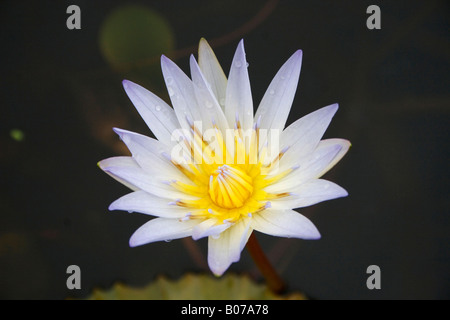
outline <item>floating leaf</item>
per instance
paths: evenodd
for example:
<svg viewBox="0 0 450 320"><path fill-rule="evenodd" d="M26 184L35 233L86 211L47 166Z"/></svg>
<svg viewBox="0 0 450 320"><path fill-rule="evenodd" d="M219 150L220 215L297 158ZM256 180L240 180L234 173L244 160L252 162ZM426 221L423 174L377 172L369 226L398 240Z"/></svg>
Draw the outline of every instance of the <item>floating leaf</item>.
<svg viewBox="0 0 450 320"><path fill-rule="evenodd" d="M13 129L10 131L10 135L12 139L19 142L23 141L25 137L25 133L22 130L18 129Z"/></svg>
<svg viewBox="0 0 450 320"><path fill-rule="evenodd" d="M91 300L192 300L263 300L272 299L295 300L304 300L308 298L300 293L291 293L287 295L277 295L271 292L266 285L256 283L247 276L243 275L228 274L220 278L216 278L209 275L187 274L176 281L170 280L163 276L158 277L155 281L144 287L130 287L121 283L116 283L109 290L94 289L92 294L86 299Z"/></svg>
<svg viewBox="0 0 450 320"><path fill-rule="evenodd" d="M172 51L174 47L174 34L167 20L161 15L147 6L139 5L126 5L117 8L110 13L103 22L99 35L100 49L103 56L106 60L114 69L123 73L129 77L136 76L144 78L152 77L155 73L160 77L159 64L159 58L163 52L166 54Z"/></svg>

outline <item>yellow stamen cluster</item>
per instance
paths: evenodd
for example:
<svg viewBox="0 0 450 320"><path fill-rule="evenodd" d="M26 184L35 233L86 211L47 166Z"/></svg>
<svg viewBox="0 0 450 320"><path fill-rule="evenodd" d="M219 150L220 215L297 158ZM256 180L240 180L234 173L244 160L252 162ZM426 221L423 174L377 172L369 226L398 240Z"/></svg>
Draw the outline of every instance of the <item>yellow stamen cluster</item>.
<svg viewBox="0 0 450 320"><path fill-rule="evenodd" d="M213 202L217 205L224 208L230 209L242 207L247 200L251 195L253 191L253 181L247 174L238 168L227 165L223 165L218 168L210 177L209 190L209 194Z"/></svg>
<svg viewBox="0 0 450 320"><path fill-rule="evenodd" d="M244 146L242 130L238 121L237 126L232 130L233 144L226 143L220 130L214 125L215 136L212 143L204 140L200 132L192 125L190 130L191 134L184 137L184 142L192 162L171 162L193 182L188 184L180 181L170 181L172 186L186 194L196 197L196 200L178 199L172 204L192 209L184 219L207 218L216 218L218 223L235 222L244 216L250 216L271 206L270 200L290 195L288 194L270 194L264 191L265 187L277 181L295 169L289 169L277 175L268 175L274 165L278 163L285 151L278 153L270 163L263 163L267 153L267 144L262 147L258 145L258 129L255 125L248 146Z"/></svg>

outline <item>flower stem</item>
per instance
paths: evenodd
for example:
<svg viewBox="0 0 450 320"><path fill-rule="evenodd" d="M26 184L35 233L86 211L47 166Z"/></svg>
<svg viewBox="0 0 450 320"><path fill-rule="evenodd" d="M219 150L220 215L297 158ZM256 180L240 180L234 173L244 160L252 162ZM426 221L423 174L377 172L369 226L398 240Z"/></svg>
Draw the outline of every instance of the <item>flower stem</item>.
<svg viewBox="0 0 450 320"><path fill-rule="evenodd" d="M254 233L252 233L247 243L246 247L258 268L266 280L268 286L271 291L275 293L280 294L285 291L286 287L283 281L271 264L264 253Z"/></svg>

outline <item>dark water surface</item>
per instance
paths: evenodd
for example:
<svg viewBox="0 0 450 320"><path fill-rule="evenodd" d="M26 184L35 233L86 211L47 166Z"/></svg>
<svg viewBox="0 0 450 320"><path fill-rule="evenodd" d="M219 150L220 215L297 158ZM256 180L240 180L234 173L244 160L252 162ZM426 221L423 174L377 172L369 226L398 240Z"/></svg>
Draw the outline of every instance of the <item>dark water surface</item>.
<svg viewBox="0 0 450 320"><path fill-rule="evenodd" d="M99 160L127 152L111 128L118 127L150 135L121 87L121 79L126 78L141 83L168 101L159 66L159 55L165 54L173 58L187 73L190 48L194 54L200 37L209 39L227 74L237 42L244 37L254 102L257 106L273 76L286 59L299 48L303 50L303 63L299 86L288 122L326 105L339 102L340 108L325 136L347 138L354 144L343 160L324 177L348 189L349 197L298 210L315 222L323 237L318 241L306 241L257 235L267 254L293 290L299 290L319 299L450 299L449 210L449 127L450 111L449 74L449 6L447 1L255 1L134 1L160 14L163 23L149 29L148 57L131 57L137 61L135 69L120 63L113 65L102 55L100 31L110 14L127 1L3 1L0 5L0 68L2 76L0 130L0 299L62 299L68 296L84 297L95 287L107 288L119 280L132 285L144 285L161 273L175 279L188 271L206 272L206 241L173 240L130 249L127 241L135 229L148 220L145 215L108 211L108 204L129 191L95 166ZM82 290L72 292L66 288L66 268L73 264L81 267ZM381 7L381 30L368 30L366 9L372 3ZM72 3L81 8L81 30L68 30L66 9ZM232 265L228 272L248 272L262 280L245 250L240 262ZM381 270L381 290L368 290L366 268L377 264ZM142 33L128 36L143 44ZM191 250L199 250L204 257L196 258ZM162 40L157 37L167 31Z"/></svg>

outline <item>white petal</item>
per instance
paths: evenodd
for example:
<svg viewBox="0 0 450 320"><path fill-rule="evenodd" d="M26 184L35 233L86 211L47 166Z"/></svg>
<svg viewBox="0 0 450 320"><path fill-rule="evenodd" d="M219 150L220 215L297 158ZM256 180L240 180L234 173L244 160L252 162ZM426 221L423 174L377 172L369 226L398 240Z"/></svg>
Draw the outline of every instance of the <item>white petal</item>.
<svg viewBox="0 0 450 320"><path fill-rule="evenodd" d="M206 130L212 127L214 123L217 124L218 128L223 132L229 128L228 124L222 109L208 82L206 80L201 70L194 57L191 54L190 61L191 75L194 85L194 89L200 109L201 114L203 123L203 130Z"/></svg>
<svg viewBox="0 0 450 320"><path fill-rule="evenodd" d="M171 138L171 133L180 126L174 112L174 110L161 99L146 89L128 80L123 80L123 86L128 96L147 125L158 140L168 145L172 145Z"/></svg>
<svg viewBox="0 0 450 320"><path fill-rule="evenodd" d="M253 104L250 83L249 79L247 63L244 49L243 40L241 40L235 53L231 67L227 86L225 108L225 114L229 125L233 125L236 121L237 116L243 129L246 130L251 129L253 125Z"/></svg>
<svg viewBox="0 0 450 320"><path fill-rule="evenodd" d="M173 204L173 202L163 198L155 196L144 191L140 190L128 194L116 200L109 206L109 210L122 210L132 212L137 212L154 216L168 218L183 218L190 214L190 209L185 207L181 207Z"/></svg>
<svg viewBox="0 0 450 320"><path fill-rule="evenodd" d="M133 158L139 165L142 168L149 173L156 176L161 176L163 180L171 180L175 179L187 183L191 182L168 160L167 155L171 154L171 149L159 141L146 136L125 130L114 128L114 131L120 136L121 140L125 143L132 154Z"/></svg>
<svg viewBox="0 0 450 320"><path fill-rule="evenodd" d="M217 219L207 219L201 223L196 226L193 230L192 237L195 240L208 236L216 236L218 235L227 229L231 226L231 223L222 223Z"/></svg>
<svg viewBox="0 0 450 320"><path fill-rule="evenodd" d="M226 76L217 59L213 51L206 40L202 38L199 44L199 51L198 53L199 65L206 80L210 85L211 89L222 108L224 108L225 102L227 82Z"/></svg>
<svg viewBox="0 0 450 320"><path fill-rule="evenodd" d="M99 167L102 169L113 166L132 167L139 167L139 166L135 160L131 157L127 156L119 156L117 157L113 157L102 160L98 163Z"/></svg>
<svg viewBox="0 0 450 320"><path fill-rule="evenodd" d="M277 73L269 86L261 102L255 115L255 120L260 119L260 128L265 129L274 129L279 131L283 130L293 102L299 78L302 60L302 51L298 50L284 64Z"/></svg>
<svg viewBox="0 0 450 320"><path fill-rule="evenodd" d="M173 200L178 199L193 200L197 198L179 191L170 186L167 182L160 177L158 178L139 167L123 166L108 166L101 169L108 173L109 173L127 183L145 191L160 197Z"/></svg>
<svg viewBox="0 0 450 320"><path fill-rule="evenodd" d="M123 156L119 156L121 157L112 157L98 162L98 166L110 176L132 190L139 190L139 188L125 180L119 177L105 169L112 166L123 167L133 167L137 168L139 167L135 160L131 157Z"/></svg>
<svg viewBox="0 0 450 320"><path fill-rule="evenodd" d="M199 222L195 220L181 221L177 219L155 218L146 223L134 232L129 241L129 245L133 247L153 242L166 240L170 240L182 238L186 237L191 235L193 227Z"/></svg>
<svg viewBox="0 0 450 320"><path fill-rule="evenodd" d="M299 158L313 151L317 146L338 108L336 103L313 112L299 119L293 123L282 132L280 138L280 149L289 148L280 161L280 165L287 163L288 167L294 165Z"/></svg>
<svg viewBox="0 0 450 320"><path fill-rule="evenodd" d="M302 184L301 184L290 190L292 195L282 198L274 200L271 200L271 204L274 209L299 208L313 205L320 202L334 199L347 196L348 194L346 190L334 183L323 179L314 179Z"/></svg>
<svg viewBox="0 0 450 320"><path fill-rule="evenodd" d="M320 238L320 233L314 225L309 219L297 212L289 209L287 210L277 210L269 209L254 215L251 225L254 230L274 236L285 237L292 237L311 240Z"/></svg>
<svg viewBox="0 0 450 320"><path fill-rule="evenodd" d="M319 142L317 149L322 148L326 148L332 145L340 145L341 147L340 151L339 152L329 164L327 167L323 168L323 169L317 176L317 177L321 177L323 175L336 165L348 151L351 145L350 141L343 139L334 138L330 139L326 139Z"/></svg>
<svg viewBox="0 0 450 320"><path fill-rule="evenodd" d="M189 78L175 63L165 56L161 56L161 66L170 98L178 120L181 125L181 127L189 130L190 126L189 121L200 121L201 119L200 113L198 109L197 102L194 91L192 82Z"/></svg>
<svg viewBox="0 0 450 320"><path fill-rule="evenodd" d="M220 234L221 235L217 238L210 236L208 239L208 263L211 270L215 275L220 276L225 272L232 263L239 261L241 252L243 249L251 233L251 229L249 227L250 218L242 218L235 224Z"/></svg>
<svg viewBox="0 0 450 320"><path fill-rule="evenodd" d="M335 157L339 154L342 147L340 144L326 144L319 147L312 153L298 160L296 169L295 169L284 178L265 188L265 191L271 193L278 193L291 192L293 188L311 179L318 178L330 164L334 161ZM289 168L280 168L278 171L282 172Z"/></svg>

